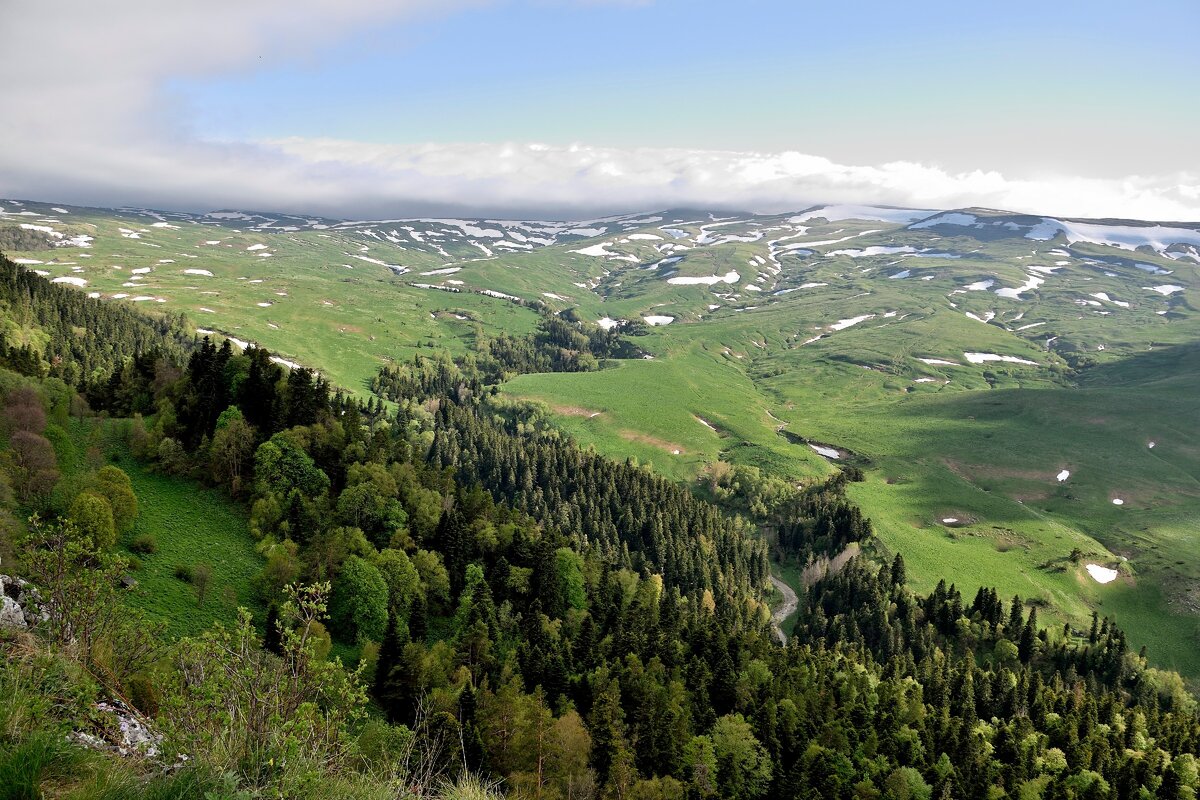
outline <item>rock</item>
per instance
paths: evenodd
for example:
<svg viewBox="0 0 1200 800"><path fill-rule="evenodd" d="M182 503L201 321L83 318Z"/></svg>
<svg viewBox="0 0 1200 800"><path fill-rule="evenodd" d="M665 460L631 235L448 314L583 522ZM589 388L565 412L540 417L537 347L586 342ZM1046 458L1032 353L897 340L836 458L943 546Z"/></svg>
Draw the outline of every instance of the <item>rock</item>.
<svg viewBox="0 0 1200 800"><path fill-rule="evenodd" d="M19 628L31 627L50 618L38 592L33 586L23 579L0 574L0 627Z"/></svg>
<svg viewBox="0 0 1200 800"><path fill-rule="evenodd" d="M122 756L137 755L152 757L158 756L162 743L162 736L151 729L147 721L119 700L114 701L96 703L96 709L114 717L120 734L113 743L117 752Z"/></svg>
<svg viewBox="0 0 1200 800"><path fill-rule="evenodd" d="M0 628L16 628L23 629L28 627L24 611L15 599L5 594L0 597Z"/></svg>

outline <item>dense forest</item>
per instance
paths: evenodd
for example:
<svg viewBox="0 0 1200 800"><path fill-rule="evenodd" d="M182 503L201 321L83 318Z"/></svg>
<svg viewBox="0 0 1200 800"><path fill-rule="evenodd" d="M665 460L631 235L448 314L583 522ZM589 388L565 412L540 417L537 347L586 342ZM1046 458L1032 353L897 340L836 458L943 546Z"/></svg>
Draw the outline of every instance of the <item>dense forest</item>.
<svg viewBox="0 0 1200 800"><path fill-rule="evenodd" d="M264 350L191 339L182 320L156 320L49 284L6 263L5 317L21 312L26 336L0 376L3 410L5 542L48 613L28 634L0 633L0 785L0 797L48 797L76 769L109 776L77 791L79 797L364 797L681 798L1192 798L1199 785L1200 716L1178 676L1151 668L1114 624L1097 616L1088 630L1042 627L1036 606L983 589L969 602L951 585L922 597L907 585L903 556L880 558L867 521L844 495L855 470L800 488L748 468L714 464L703 483L691 488L578 448L531 407L506 401L489 387L515 371L598 368L603 358L637 354L620 336L551 317L531 337L486 341L470 357L424 359L382 370L374 388L390 403L352 399L307 369L283 369ZM245 506L263 567L252 583L266 615L233 619L202 635L167 642L154 622L120 607L133 544L123 535L139 508L126 474L99 459L71 481L61 478L56 445L68 423L116 430L145 466L180 481L218 486ZM158 766L97 767L63 742L93 735L96 700L128 702L163 733ZM798 621L785 647L770 626L766 578L771 547L808 562ZM58 317L106 326L105 336L76 336Z"/></svg>

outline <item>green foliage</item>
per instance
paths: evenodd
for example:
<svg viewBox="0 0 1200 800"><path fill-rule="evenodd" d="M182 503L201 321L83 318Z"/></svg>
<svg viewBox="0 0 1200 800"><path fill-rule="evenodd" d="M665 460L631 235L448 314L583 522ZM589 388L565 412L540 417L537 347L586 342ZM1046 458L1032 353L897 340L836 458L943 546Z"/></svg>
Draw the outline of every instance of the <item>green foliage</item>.
<svg viewBox="0 0 1200 800"><path fill-rule="evenodd" d="M129 531L138 515L138 501L129 476L116 465L109 464L99 468L90 482L91 488L106 498L112 511L115 528L118 534L123 534Z"/></svg>
<svg viewBox="0 0 1200 800"><path fill-rule="evenodd" d="M382 637L387 624L389 603L389 588L376 566L360 557L351 555L344 563L334 585L334 590L330 600L330 616L341 636L350 641L361 638L379 641Z"/></svg>
<svg viewBox="0 0 1200 800"><path fill-rule="evenodd" d="M555 552L557 577L562 587L565 603L567 607L579 610L586 608L587 601L583 575L584 563L579 554L569 548L564 547L559 549Z"/></svg>
<svg viewBox="0 0 1200 800"><path fill-rule="evenodd" d="M194 639L181 639L172 656L174 668L163 705L167 715L167 731L175 743L216 769L234 772L249 786L265 786L275 779L290 760L289 769L319 774L324 768L334 772L350 758L346 727L362 718L366 698L357 674L346 672L339 662L319 659L313 630L324 610L324 586L293 590L279 613L284 623L281 657L263 650L249 615L243 611L235 628L219 627Z"/></svg>
<svg viewBox="0 0 1200 800"><path fill-rule="evenodd" d="M86 536L96 550L108 550L116 543L116 530L113 519L112 507L104 496L92 490L85 490L75 498L69 511L69 517L82 536Z"/></svg>

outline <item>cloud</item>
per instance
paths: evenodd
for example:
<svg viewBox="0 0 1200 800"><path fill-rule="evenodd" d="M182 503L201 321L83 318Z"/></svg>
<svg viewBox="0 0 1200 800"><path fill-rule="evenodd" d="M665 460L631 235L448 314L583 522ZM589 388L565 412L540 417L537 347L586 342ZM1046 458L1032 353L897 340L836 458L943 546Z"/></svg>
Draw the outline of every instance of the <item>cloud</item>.
<svg viewBox="0 0 1200 800"><path fill-rule="evenodd" d="M236 142L204 141L189 129L186 111L168 91L173 78L215 76L318 57L320 48L362 29L407 16L447 12L473 3L442 0L258 0L254 3L128 0L118 5L36 3L8 16L0 30L0 106L10 110L0 131L0 194L70 203L196 209L231 207L361 216L456 214L571 216L674 206L788 210L825 202L864 202L939 208L978 206L1069 216L1104 216L1176 220L1200 220L1200 176L1179 174L1103 179L1056 175L1017 179L992 171L953 172L931 165L901 161L876 165L849 165L798 152L770 153L518 143L438 143L393 145L305 138Z"/></svg>

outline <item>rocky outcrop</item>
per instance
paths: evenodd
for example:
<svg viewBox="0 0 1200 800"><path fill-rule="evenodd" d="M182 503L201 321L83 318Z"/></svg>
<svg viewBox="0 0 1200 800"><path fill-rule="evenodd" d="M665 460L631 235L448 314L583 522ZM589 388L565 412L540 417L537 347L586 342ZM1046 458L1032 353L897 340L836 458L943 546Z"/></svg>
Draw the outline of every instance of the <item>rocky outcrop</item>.
<svg viewBox="0 0 1200 800"><path fill-rule="evenodd" d="M14 628L21 629L33 626L48 618L36 588L21 578L0 574L0 628Z"/></svg>
<svg viewBox="0 0 1200 800"><path fill-rule="evenodd" d="M80 731L73 732L70 738L78 744L93 749L114 752L122 756L141 756L151 758L157 757L161 751L163 737L151 727L151 723L124 703L116 699L95 703L94 710L99 713L94 716L97 721L103 721L99 734Z"/></svg>

